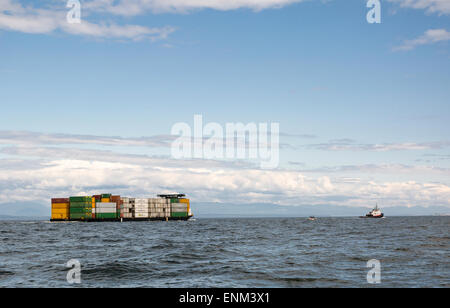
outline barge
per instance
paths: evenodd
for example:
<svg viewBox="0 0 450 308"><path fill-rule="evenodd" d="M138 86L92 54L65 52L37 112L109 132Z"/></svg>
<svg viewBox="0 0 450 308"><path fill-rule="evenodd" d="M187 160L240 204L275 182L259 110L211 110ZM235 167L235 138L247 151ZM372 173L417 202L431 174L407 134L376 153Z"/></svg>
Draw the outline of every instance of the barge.
<svg viewBox="0 0 450 308"><path fill-rule="evenodd" d="M178 194L160 195L156 198L132 198L109 194L103 194L91 196L78 196L66 198L53 198L51 201L51 222L68 222L72 221L87 222L116 222L139 221L159 221L182 220L188 220L193 217L190 205L190 200L186 198L184 194Z"/></svg>

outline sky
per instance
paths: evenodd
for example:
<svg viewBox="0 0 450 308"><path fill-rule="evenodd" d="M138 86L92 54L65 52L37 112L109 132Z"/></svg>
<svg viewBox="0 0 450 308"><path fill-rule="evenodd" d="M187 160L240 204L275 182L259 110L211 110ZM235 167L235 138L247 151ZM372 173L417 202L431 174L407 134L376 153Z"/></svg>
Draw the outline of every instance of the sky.
<svg viewBox="0 0 450 308"><path fill-rule="evenodd" d="M0 123L0 205L34 201L42 207L49 207L49 197L111 192L126 196L151 197L159 193L180 192L189 195L195 211L195 202L300 206L326 205L338 207L372 207L377 203L382 207L439 207L450 213L450 0L381 0L381 23L368 24L366 16L369 11L366 0L89 0L81 1L81 23L69 23L66 17L69 11L66 0L27 1L0 0L0 102L2 119ZM176 123L184 122L194 127L194 115L201 115L205 123L280 123L280 159L276 169L262 169L258 161L250 159L211 159L193 158L175 159L170 153L175 136L170 132Z"/></svg>

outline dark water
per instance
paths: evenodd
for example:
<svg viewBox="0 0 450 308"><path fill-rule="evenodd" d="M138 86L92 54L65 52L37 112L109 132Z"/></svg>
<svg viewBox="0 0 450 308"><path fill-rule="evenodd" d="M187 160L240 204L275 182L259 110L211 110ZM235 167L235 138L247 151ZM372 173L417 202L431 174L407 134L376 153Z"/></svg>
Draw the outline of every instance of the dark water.
<svg viewBox="0 0 450 308"><path fill-rule="evenodd" d="M379 259L381 265L381 287L450 287L450 217L393 217L377 220L350 218L319 218L315 223L301 218L278 219L201 219L185 222L74 223L24 222L0 221L0 287L72 287L66 280L67 271L66 264L70 259L77 259L82 263L81 287L374 287L366 281L367 270L366 264L369 259Z"/></svg>

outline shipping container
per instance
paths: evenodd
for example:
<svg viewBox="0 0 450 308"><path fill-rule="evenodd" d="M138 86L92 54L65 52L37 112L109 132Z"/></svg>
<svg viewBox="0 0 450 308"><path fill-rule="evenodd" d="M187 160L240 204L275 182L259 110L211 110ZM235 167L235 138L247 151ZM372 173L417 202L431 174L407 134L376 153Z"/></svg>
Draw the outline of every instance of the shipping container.
<svg viewBox="0 0 450 308"><path fill-rule="evenodd" d="M68 198L55 198L51 199L51 201L52 205L54 203L69 203L70 201L70 199Z"/></svg>
<svg viewBox="0 0 450 308"><path fill-rule="evenodd" d="M92 202L92 197L80 196L82 197L70 197L69 199L70 203L75 202Z"/></svg>
<svg viewBox="0 0 450 308"><path fill-rule="evenodd" d="M96 219L113 219L118 218L117 214L115 213L96 213Z"/></svg>
<svg viewBox="0 0 450 308"><path fill-rule="evenodd" d="M70 219L70 217L68 213L52 213L51 218L53 220L66 220Z"/></svg>
<svg viewBox="0 0 450 308"><path fill-rule="evenodd" d="M134 216L136 218L148 218L148 213L135 213Z"/></svg>
<svg viewBox="0 0 450 308"><path fill-rule="evenodd" d="M111 196L110 198L111 202L118 203L120 202L121 198L120 196Z"/></svg>
<svg viewBox="0 0 450 308"><path fill-rule="evenodd" d="M188 217L188 213L186 212L178 212L180 213L175 212L174 214L174 211L171 215L171 217L181 218Z"/></svg>
<svg viewBox="0 0 450 308"><path fill-rule="evenodd" d="M92 213L70 213L70 219L75 219L88 220L93 218L93 217Z"/></svg>
<svg viewBox="0 0 450 308"><path fill-rule="evenodd" d="M53 208L51 209L62 209L69 208L70 206L70 204L68 203L52 203L51 207Z"/></svg>

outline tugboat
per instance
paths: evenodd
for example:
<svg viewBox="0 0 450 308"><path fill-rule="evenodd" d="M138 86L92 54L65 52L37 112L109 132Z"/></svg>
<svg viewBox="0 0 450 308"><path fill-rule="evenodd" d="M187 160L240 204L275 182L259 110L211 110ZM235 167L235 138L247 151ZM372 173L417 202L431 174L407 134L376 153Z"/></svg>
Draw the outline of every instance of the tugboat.
<svg viewBox="0 0 450 308"><path fill-rule="evenodd" d="M384 213L382 213L380 209L379 210L378 205L376 205L376 207L365 216L362 216L362 218L382 218L384 217Z"/></svg>

